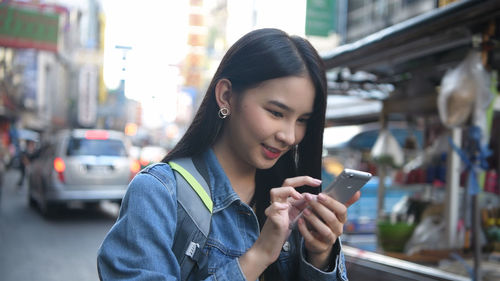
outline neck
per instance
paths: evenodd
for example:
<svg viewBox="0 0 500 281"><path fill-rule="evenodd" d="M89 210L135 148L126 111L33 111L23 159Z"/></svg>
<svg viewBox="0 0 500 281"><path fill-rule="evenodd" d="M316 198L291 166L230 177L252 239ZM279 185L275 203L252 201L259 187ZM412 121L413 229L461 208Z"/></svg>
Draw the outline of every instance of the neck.
<svg viewBox="0 0 500 281"><path fill-rule="evenodd" d="M230 182L233 189L244 203L249 204L255 192L255 177L256 169L253 167L243 162L225 145L218 141L213 147L214 152L219 162Z"/></svg>

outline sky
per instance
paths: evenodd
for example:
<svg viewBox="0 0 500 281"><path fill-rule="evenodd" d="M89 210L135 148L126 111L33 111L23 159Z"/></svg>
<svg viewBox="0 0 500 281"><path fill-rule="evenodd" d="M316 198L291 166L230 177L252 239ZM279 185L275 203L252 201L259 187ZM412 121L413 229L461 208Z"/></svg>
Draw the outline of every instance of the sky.
<svg viewBox="0 0 500 281"><path fill-rule="evenodd" d="M176 96L180 77L177 66L184 57L187 51L187 1L166 1L144 0L140 1L124 0L101 0L106 18L104 64L104 80L107 87L111 89L118 87L119 80L125 78L125 95L129 98L142 102L145 123L152 127L161 126L164 121L172 121L176 113ZM115 46L126 46L132 48L125 52ZM126 60L121 59L126 55Z"/></svg>
<svg viewBox="0 0 500 281"><path fill-rule="evenodd" d="M172 1L150 0L135 1L131 0L101 0L106 19L104 62L104 81L108 89L113 89L117 87L120 80L125 78L125 95L129 98L142 102L143 111L143 123L149 127L159 127L165 123L172 122L176 114L176 99L182 79L179 75L178 65L186 55L188 51L187 45L189 1ZM287 14L276 17L276 11L282 8L284 1L278 0L228 0L228 8L227 39L230 45L244 34L253 28L268 27L275 27L280 28L292 34L303 35L304 31L306 0L290 0L287 4ZM117 45L131 47L129 51L124 52L116 47ZM206 8L214 4L216 0L204 0ZM255 8L259 10L258 22L252 12ZM121 58L126 55L126 64ZM125 67L126 71L120 71Z"/></svg>

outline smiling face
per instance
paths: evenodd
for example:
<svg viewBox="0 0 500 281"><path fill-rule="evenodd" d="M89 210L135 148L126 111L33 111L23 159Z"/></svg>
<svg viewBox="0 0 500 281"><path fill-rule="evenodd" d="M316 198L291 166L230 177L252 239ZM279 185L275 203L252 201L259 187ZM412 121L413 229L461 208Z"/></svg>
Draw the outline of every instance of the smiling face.
<svg viewBox="0 0 500 281"><path fill-rule="evenodd" d="M231 114L226 123L220 140L229 150L227 155L233 156L232 163L259 169L267 169L272 167L282 155L303 139L307 126L307 122L313 111L315 89L309 77L286 77L265 81L258 86L247 90L238 98L233 95L230 100L231 106Z"/></svg>

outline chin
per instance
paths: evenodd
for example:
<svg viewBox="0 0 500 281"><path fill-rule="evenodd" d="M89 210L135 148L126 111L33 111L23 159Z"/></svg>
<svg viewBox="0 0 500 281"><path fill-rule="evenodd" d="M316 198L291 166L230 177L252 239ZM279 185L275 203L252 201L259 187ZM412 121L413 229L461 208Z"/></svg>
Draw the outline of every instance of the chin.
<svg viewBox="0 0 500 281"><path fill-rule="evenodd" d="M258 161L257 162L256 168L259 169L264 170L272 168L277 162L279 158L273 160L265 159Z"/></svg>

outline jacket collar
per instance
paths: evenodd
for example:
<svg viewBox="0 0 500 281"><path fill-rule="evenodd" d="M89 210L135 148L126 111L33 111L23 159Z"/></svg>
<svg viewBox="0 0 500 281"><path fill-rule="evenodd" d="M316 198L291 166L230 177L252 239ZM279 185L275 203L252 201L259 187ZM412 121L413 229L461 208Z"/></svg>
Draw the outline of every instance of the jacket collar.
<svg viewBox="0 0 500 281"><path fill-rule="evenodd" d="M213 203L213 211L214 213L226 208L235 201L241 201L239 197L233 189L213 150L209 148L204 154L204 158L207 165L207 169L209 174L210 180L210 185L211 195Z"/></svg>

